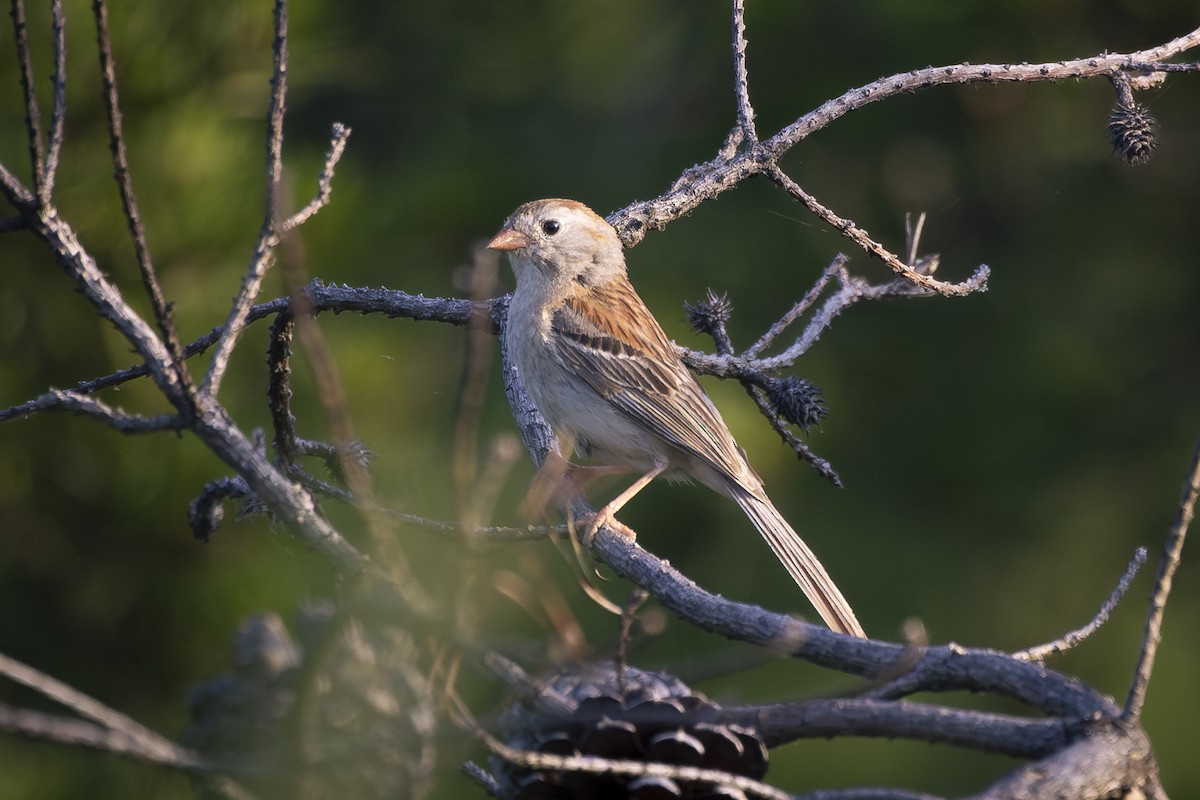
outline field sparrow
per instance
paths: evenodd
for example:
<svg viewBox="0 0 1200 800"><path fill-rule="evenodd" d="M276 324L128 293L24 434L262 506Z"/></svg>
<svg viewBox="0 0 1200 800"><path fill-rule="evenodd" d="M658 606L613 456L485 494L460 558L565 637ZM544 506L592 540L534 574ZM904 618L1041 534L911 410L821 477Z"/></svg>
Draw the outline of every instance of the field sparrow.
<svg viewBox="0 0 1200 800"><path fill-rule="evenodd" d="M506 356L517 369L530 398L561 439L604 466L639 472L641 477L598 512L587 529L593 533L656 476L668 471L682 473L737 502L830 628L835 631L866 638L852 610L814 554L773 505L712 402L682 362L673 345L628 280L622 246L613 227L586 206L572 200L548 199L528 203L517 209L487 246L508 253L518 282L507 313Z"/></svg>

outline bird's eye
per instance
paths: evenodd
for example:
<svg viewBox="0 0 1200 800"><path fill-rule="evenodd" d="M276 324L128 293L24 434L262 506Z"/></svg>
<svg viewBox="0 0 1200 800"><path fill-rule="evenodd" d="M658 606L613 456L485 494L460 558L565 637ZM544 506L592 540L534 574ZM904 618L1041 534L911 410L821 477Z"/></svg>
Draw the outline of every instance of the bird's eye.
<svg viewBox="0 0 1200 800"><path fill-rule="evenodd" d="M542 223L542 231L548 236L554 236L560 231L561 227L560 223L556 220L547 220Z"/></svg>

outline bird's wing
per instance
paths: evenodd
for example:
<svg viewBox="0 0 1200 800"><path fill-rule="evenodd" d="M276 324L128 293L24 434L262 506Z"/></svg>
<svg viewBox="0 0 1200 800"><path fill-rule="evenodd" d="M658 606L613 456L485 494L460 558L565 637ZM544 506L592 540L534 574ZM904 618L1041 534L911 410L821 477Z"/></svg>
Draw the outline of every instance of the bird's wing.
<svg viewBox="0 0 1200 800"><path fill-rule="evenodd" d="M658 437L742 484L749 466L713 404L676 354L675 348L626 279L590 289L585 297L571 298L555 312L552 322L554 348L559 359L603 398Z"/></svg>

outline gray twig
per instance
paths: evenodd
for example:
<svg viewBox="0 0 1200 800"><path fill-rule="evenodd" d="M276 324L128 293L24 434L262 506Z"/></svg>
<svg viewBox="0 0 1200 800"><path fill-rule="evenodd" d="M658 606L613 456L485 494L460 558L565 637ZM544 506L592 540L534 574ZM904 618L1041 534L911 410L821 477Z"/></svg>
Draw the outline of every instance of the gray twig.
<svg viewBox="0 0 1200 800"><path fill-rule="evenodd" d="M155 320L172 358L161 367L172 372L183 392L177 407L188 413L195 413L194 389L173 318L173 306L165 300L152 259L132 182L125 139L108 18L106 0L93 0L93 10L96 26L103 93L109 128L109 144L113 159L116 181L142 281L150 298Z"/></svg>
<svg viewBox="0 0 1200 800"><path fill-rule="evenodd" d="M1019 660L1040 662L1051 656L1064 652L1080 644L1106 623L1112 612L1124 596L1148 556L1145 547L1139 547L1118 583L1092 620L1087 625L1067 633L1051 642L1013 653L1013 657Z"/></svg>
<svg viewBox="0 0 1200 800"><path fill-rule="evenodd" d="M1046 719L947 707L901 700L889 701L867 698L835 698L760 705L720 707L715 715L719 723L746 726L756 731L769 748L804 739L844 736L901 738L975 749L1024 758L1041 758L1066 746L1077 733L1075 721L1065 718Z"/></svg>
<svg viewBox="0 0 1200 800"><path fill-rule="evenodd" d="M318 180L318 193L299 211L293 214L282 223L282 231L287 232L293 230L303 224L329 203L332 192L332 182L334 171L344 152L351 132L349 127L339 122L334 122L332 129L330 146L326 154L323 168Z"/></svg>
<svg viewBox="0 0 1200 800"><path fill-rule="evenodd" d="M280 242L279 189L282 173L283 122L287 87L288 33L287 7L285 0L275 0L272 85L268 120L266 187L266 210L255 250L240 289L218 339L200 392L207 398L216 398L236 342L247 321L250 309L261 288L263 278L275 260L275 252Z"/></svg>
<svg viewBox="0 0 1200 800"><path fill-rule="evenodd" d="M41 115L37 97L35 80L29 43L24 0L11 0L10 12L13 22L16 52L20 69L20 81L25 103L27 138L33 184L38 202L43 201L44 150L41 129Z"/></svg>
<svg viewBox="0 0 1200 800"><path fill-rule="evenodd" d="M66 109L66 90L67 82L66 59L66 22L62 0L52 0L51 8L53 20L52 24L54 37L54 68L52 79L54 89L51 127L46 158L43 167L42 190L41 203L48 206L54 188L64 137Z"/></svg>
<svg viewBox="0 0 1200 800"><path fill-rule="evenodd" d="M940 281L914 269L882 245L871 238L867 232L848 219L842 218L825 206L777 167L771 167L766 174L786 191L805 205L811 212L850 239L871 255L877 257L902 278L923 289L947 296L961 296L985 289L990 270L982 264L968 280L958 283Z"/></svg>
<svg viewBox="0 0 1200 800"><path fill-rule="evenodd" d="M274 445L277 463L288 470L295 466L299 455L297 441L296 420L291 410L292 391L291 386L291 346L295 325L293 313L290 308L276 315L270 327L267 359L268 373L268 407L274 432Z"/></svg>
<svg viewBox="0 0 1200 800"><path fill-rule="evenodd" d="M380 313L392 318L404 318L422 321L437 321L464 327L479 314L491 318L492 330L498 330L496 316L507 304L507 296L482 303L453 298L431 298L395 290L325 286L314 280L304 289L314 312L355 312L363 314ZM107 375L81 382L73 390L78 393L89 394L155 373L148 362ZM252 307L246 317L245 324L288 311L292 305L291 297L281 297ZM186 359L204 353L220 339L225 328L219 327L186 346L183 351ZM0 410L0 422L39 411L35 400Z"/></svg>
<svg viewBox="0 0 1200 800"><path fill-rule="evenodd" d="M1190 65L1189 70L1158 63L1200 45L1200 28L1162 45L1130 53L1107 53L1087 58L1040 64L965 64L923 68L887 77L851 90L804 115L769 138L739 149L731 136L713 160L688 168L664 193L651 200L633 203L607 217L627 247L635 246L650 230L658 230L750 177L777 170L777 161L799 142L853 110L889 98L938 85L976 83L1058 81L1109 76L1115 70L1142 73L1161 71L1200 71L1200 65ZM956 285L937 282L917 281L937 292Z"/></svg>
<svg viewBox="0 0 1200 800"><path fill-rule="evenodd" d="M734 72L735 77L734 82L738 121L742 141L745 145L756 143L758 139L755 124L755 113L749 98L748 73L746 58L747 42L745 36L745 0L732 0L732 25Z"/></svg>
<svg viewBox="0 0 1200 800"><path fill-rule="evenodd" d="M143 758L167 765L195 768L201 767L205 763L202 757L170 741L127 716L84 693L36 669L0 653L0 674L58 703L80 715L97 723L107 732L119 734L129 747L123 752L134 752ZM16 721L10 716L9 721Z"/></svg>
<svg viewBox="0 0 1200 800"><path fill-rule="evenodd" d="M765 348L769 346L797 319L812 305L825 289L832 278L838 275L843 285L849 280L845 266L849 260L844 254L838 253L807 294L785 314L756 342L744 352L744 356L755 359Z"/></svg>
<svg viewBox="0 0 1200 800"><path fill-rule="evenodd" d="M39 410L54 411L66 411L82 415L100 421L125 434L142 434L168 430L180 430L187 426L185 420L177 414L148 417L129 413L119 408L112 407L93 396L69 390L52 389L25 405L33 405L28 413Z"/></svg>
<svg viewBox="0 0 1200 800"><path fill-rule="evenodd" d="M1191 466L1185 479L1183 491L1176 516L1170 528L1158 569L1155 588L1150 600L1150 611L1147 619L1144 638L1134 680L1129 692L1122 714L1122 719L1136 722L1140 717L1161 636L1162 621L1174 574L1180 563L1182 550L1200 492L1200 441L1194 452Z"/></svg>

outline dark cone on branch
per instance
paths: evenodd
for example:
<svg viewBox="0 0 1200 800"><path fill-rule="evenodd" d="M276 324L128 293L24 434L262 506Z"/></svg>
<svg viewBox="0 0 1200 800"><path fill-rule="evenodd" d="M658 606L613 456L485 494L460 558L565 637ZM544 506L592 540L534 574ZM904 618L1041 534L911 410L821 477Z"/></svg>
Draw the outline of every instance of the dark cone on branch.
<svg viewBox="0 0 1200 800"><path fill-rule="evenodd" d="M1111 143L1116 155L1131 166L1138 166L1148 162L1157 146L1155 135L1156 120L1144 107L1136 103L1128 105L1118 103L1109 118L1108 129Z"/></svg>
<svg viewBox="0 0 1200 800"><path fill-rule="evenodd" d="M795 376L789 376L781 379L771 378L766 381L764 387L771 405L781 417L790 423L798 426L807 434L810 428L815 425L819 426L828 411L821 397L821 390L803 378Z"/></svg>
<svg viewBox="0 0 1200 800"><path fill-rule="evenodd" d="M709 288L704 299L697 304L685 303L684 305L691 328L696 332L712 336L722 331L729 320L733 310L733 305L726 294L719 295Z"/></svg>
<svg viewBox="0 0 1200 800"><path fill-rule="evenodd" d="M510 708L501 718L502 735L507 744L521 750L703 768L755 779L764 777L767 767L767 749L758 734L748 728L716 722L718 707L670 675L626 668L623 693L617 679L615 664L609 662L581 670L563 670L540 681L541 697ZM621 775L531 770L492 758L492 765L507 797L525 799L560 797L583 798L639 798L669 800L698 797L726 798L739 796L737 788L706 782L687 781L655 775Z"/></svg>

